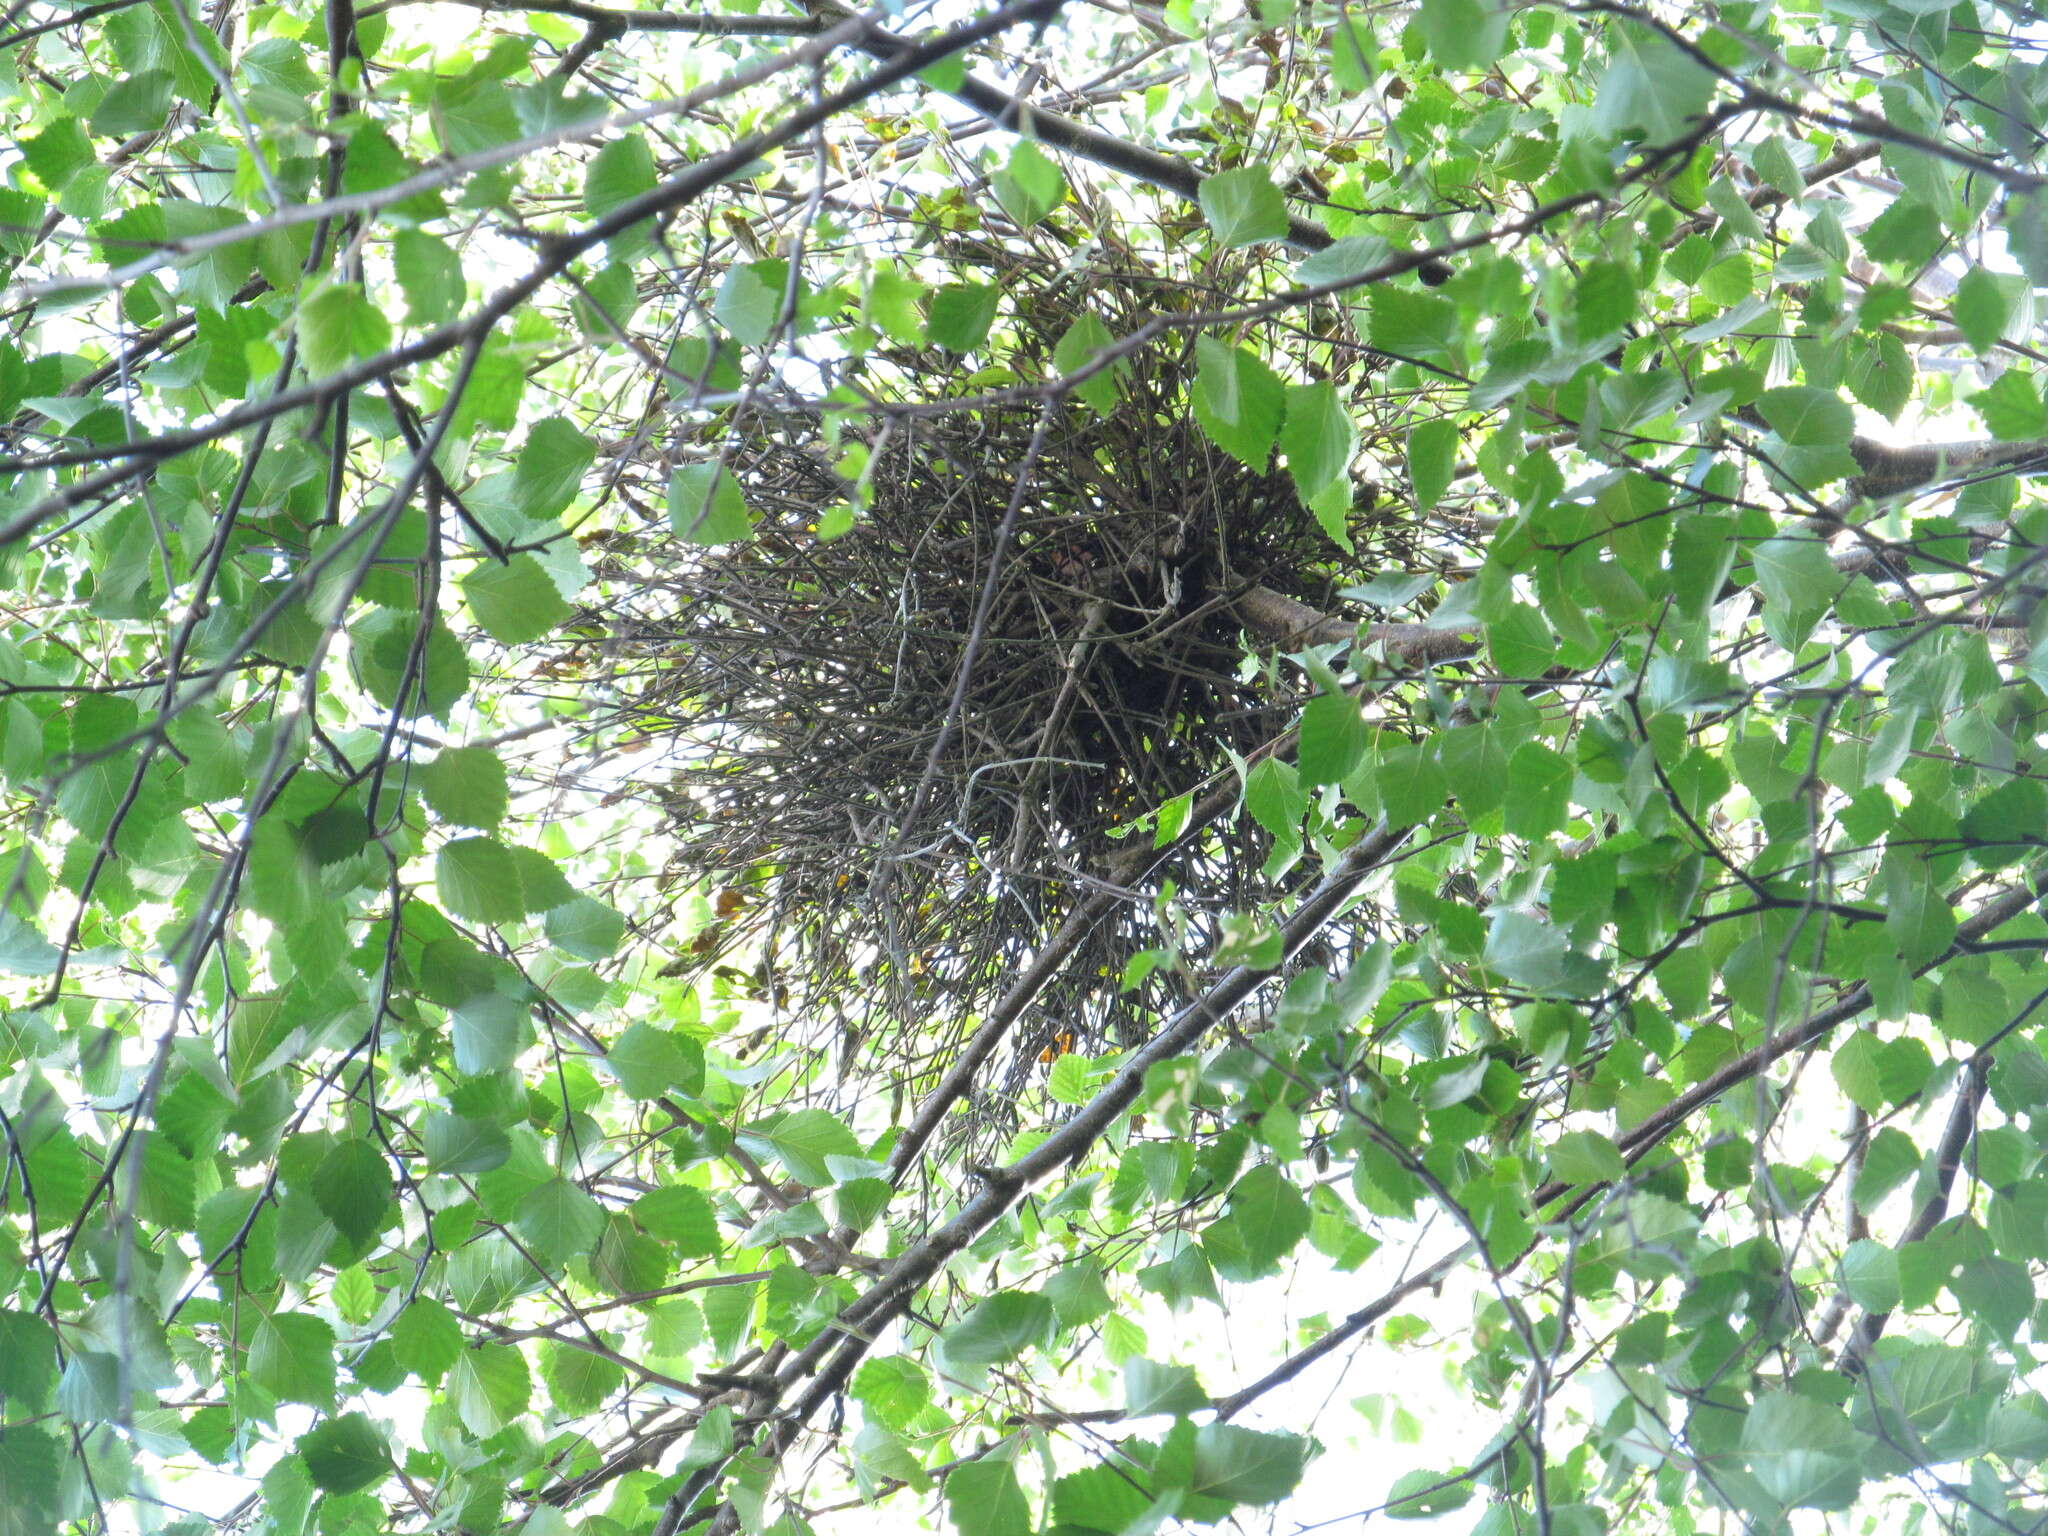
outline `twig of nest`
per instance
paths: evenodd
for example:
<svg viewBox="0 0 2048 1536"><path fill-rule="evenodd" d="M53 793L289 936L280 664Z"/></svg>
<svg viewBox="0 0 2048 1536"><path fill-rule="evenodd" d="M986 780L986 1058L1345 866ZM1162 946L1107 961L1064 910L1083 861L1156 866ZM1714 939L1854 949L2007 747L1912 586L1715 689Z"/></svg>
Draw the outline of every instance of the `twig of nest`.
<svg viewBox="0 0 2048 1536"><path fill-rule="evenodd" d="M950 708L1004 516L1040 415L1034 406L902 419L877 437L872 499L850 534L826 544L807 532L820 509L845 498L813 417L768 421L726 456L762 521L753 541L710 552L680 549L646 587L664 607L638 615L635 669L619 683L647 731L672 737L682 768L666 791L690 877L757 890L753 930L801 1011L839 1031L870 997L937 1037L972 1014L1061 919L1126 835L1161 804L1221 781L1239 758L1283 731L1300 703L1289 684L1246 664L1240 597L1259 589L1327 610L1339 589L1367 576L1366 559L1339 552L1279 472L1255 473L1212 447L1189 418L1178 360L1140 357L1107 416L1070 402L1042 440L993 590L958 713ZM1042 998L1043 1026L1018 1038L1020 1070L1057 1038L1127 1044L1144 1032L1144 995L1116 987L1133 952L1166 940L1148 903L1126 902ZM1264 834L1226 825L1158 870L1196 926L1259 895Z"/></svg>

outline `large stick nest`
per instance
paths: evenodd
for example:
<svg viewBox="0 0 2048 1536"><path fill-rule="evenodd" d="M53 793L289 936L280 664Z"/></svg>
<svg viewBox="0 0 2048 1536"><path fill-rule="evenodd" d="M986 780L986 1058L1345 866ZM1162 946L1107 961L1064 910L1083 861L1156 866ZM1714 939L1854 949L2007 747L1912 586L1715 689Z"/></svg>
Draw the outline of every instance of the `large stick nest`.
<svg viewBox="0 0 2048 1536"><path fill-rule="evenodd" d="M739 936L765 941L764 978L846 1043L867 1014L963 1022L1002 985L1105 869L1138 870L1146 890L1173 881L1176 909L1201 929L1260 894L1266 840L1255 826L1225 826L1159 864L1112 854L1151 848L1151 813L1234 774L1233 761L1283 732L1299 702L1289 671L1251 658L1232 600L1256 584L1323 606L1390 557L1386 548L1347 557L1300 502L1283 471L1254 472L1211 446L1190 416L1191 356L1172 349L1136 357L1107 416L1065 400L1032 455L1039 405L877 417L859 433L878 457L871 501L845 536L821 542L811 527L848 493L815 413L756 417L722 449L761 522L752 541L707 551L677 548L646 589L660 610L641 615L636 647L645 666L625 684L647 731L672 738L680 768L669 792L685 869L728 892L719 946ZM1152 906L1133 900L1094 933L1019 1038L1019 1064L1063 1034L1104 1046L1143 1034L1146 993L1116 988L1131 954L1164 941ZM1022 496L1006 542L998 536L1023 477Z"/></svg>

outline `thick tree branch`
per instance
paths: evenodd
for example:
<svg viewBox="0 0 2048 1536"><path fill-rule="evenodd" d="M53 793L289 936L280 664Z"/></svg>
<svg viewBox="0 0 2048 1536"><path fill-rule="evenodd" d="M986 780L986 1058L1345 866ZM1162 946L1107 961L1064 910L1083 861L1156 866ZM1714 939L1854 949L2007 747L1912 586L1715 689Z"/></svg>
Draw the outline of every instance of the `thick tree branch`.
<svg viewBox="0 0 2048 1536"><path fill-rule="evenodd" d="M1440 627L1426 623L1360 623L1333 617L1265 586L1254 586L1235 600L1232 610L1247 628L1290 650L1330 643L1378 644L1404 661L1417 665L1465 658L1477 653L1481 644L1476 629Z"/></svg>
<svg viewBox="0 0 2048 1536"><path fill-rule="evenodd" d="M2048 440L2006 442L1974 441L1931 444L1889 445L1861 435L1853 437L1848 447L1864 473L1846 484L1854 496L1873 500L1905 494L1935 485L1982 477L1989 473L2039 468L2048 464Z"/></svg>
<svg viewBox="0 0 2048 1536"><path fill-rule="evenodd" d="M1759 1073L1781 1057L1808 1046L1868 1008L1871 1000L1867 986L1860 984L1836 1004L1811 1018L1802 1028L1777 1037L1735 1059L1619 1139L1631 1163L1635 1163L1699 1109ZM1219 1419L1232 1417L1256 1398L1294 1378L1418 1294L1438 1287L1474 1251L1469 1243L1443 1255L1342 1320L1329 1331L1244 1388L1216 1401ZM1959 925L1956 944L1921 971L1930 970L1963 953L1988 933L2024 912L2033 902L2032 893L2023 889L2002 894ZM1582 1206L1597 1188L1554 1181L1533 1191L1530 1204L1537 1210L1570 1197L1571 1205L1548 1216L1553 1221ZM1943 1141L1941 1161L1951 1182L1962 1144L1956 1127L1965 1106L1960 1098ZM1914 1224L1922 1238L1936 1225L1945 1206L1946 1180L1942 1207L1925 1206ZM1973 1063L1966 1082L1975 1081L1981 1099L1983 1063ZM1974 1101L1967 1127L1974 1124ZM1930 1208L1936 1213L1922 1224Z"/></svg>
<svg viewBox="0 0 2048 1536"><path fill-rule="evenodd" d="M1622 1150L1635 1162L1685 1122L1695 1112L1734 1087L1752 1079L1775 1062L1822 1039L1870 1007L1873 998L1868 983L1857 982L1835 1003L1729 1061L1618 1138ZM1920 976L1969 951L1983 937L2027 910L2037 898L2024 887L2001 893L1958 924L1956 939L1943 954L1914 972ZM1555 1181L1537 1190L1531 1198L1538 1206L1563 1194L1571 1187Z"/></svg>
<svg viewBox="0 0 2048 1536"><path fill-rule="evenodd" d="M518 12L557 14L582 20L618 33L633 31L721 37L794 37L815 35L822 28L817 18L735 14L618 9L584 3L580 0L521 0L518 4L502 5L492 0L445 0L491 14ZM360 10L359 17L368 18L403 7L438 0L381 0Z"/></svg>
<svg viewBox="0 0 2048 1536"><path fill-rule="evenodd" d="M787 1449L810 1418L838 1391L883 1328L901 1314L940 1268L1010 1210L1027 1189L1064 1167L1078 1162L1138 1098L1150 1067L1186 1052L1275 974L1236 967L1171 1019L1145 1047L1132 1055L1098 1093L1033 1150L1010 1164L984 1172L982 1191L966 1200L958 1214L898 1257L883 1276L838 1315L833 1324L777 1372L777 1400L809 1382L800 1400L765 1424L756 1448L772 1455ZM1361 884L1407 841L1409 831L1381 828L1356 842L1280 927L1284 956L1295 955L1338 914ZM715 1484L726 1462L722 1461L696 1470L671 1499L656 1529L657 1536L672 1536L696 1501Z"/></svg>
<svg viewBox="0 0 2048 1536"><path fill-rule="evenodd" d="M1966 1068L1956 1091L1949 1119L1935 1151L1934 1183L1898 1241L1900 1245L1925 1240L1946 1216L1952 1188L1964 1151L1974 1133L1986 1090L1988 1062L1974 1058ZM1868 1353L1882 1335L1892 1313L1865 1311L1845 1346L1840 1363L1849 1374L1862 1373Z"/></svg>

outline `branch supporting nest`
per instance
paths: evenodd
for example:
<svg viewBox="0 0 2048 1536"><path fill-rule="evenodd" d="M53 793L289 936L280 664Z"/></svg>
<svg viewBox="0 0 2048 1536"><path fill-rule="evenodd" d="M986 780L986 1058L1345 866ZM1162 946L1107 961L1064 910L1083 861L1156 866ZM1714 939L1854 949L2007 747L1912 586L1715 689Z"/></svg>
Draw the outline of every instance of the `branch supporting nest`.
<svg viewBox="0 0 2048 1536"><path fill-rule="evenodd" d="M1263 586L1255 585L1234 600L1234 611L1247 628L1289 650L1337 642L1381 646L1390 657L1415 665L1462 659L1475 654L1481 644L1476 631L1414 622L1360 623L1333 617L1318 609Z"/></svg>

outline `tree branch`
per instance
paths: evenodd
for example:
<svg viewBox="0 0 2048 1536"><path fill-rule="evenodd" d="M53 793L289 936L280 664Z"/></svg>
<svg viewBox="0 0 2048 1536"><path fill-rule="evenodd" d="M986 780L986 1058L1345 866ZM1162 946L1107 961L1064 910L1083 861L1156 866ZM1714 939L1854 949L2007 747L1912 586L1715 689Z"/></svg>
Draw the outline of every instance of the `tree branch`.
<svg viewBox="0 0 2048 1536"><path fill-rule="evenodd" d="M1041 143L1196 203L1204 174L1190 162L1105 133L1067 117L1037 107L978 76L968 74L944 92L981 114L999 127L1015 133L1026 133ZM905 46L902 40L861 17L840 0L811 0L817 17L861 22L862 28L850 45L878 59L890 59ZM1328 247L1333 237L1307 216L1289 213L1286 244L1311 252Z"/></svg>
<svg viewBox="0 0 2048 1536"><path fill-rule="evenodd" d="M839 1391L880 1330L901 1313L941 1266L1007 1213L1032 1185L1081 1159L1140 1095L1150 1066L1182 1054L1276 973L1239 967L1228 972L1182 1010L1143 1048L1133 1054L1094 1097L1030 1152L1007 1165L984 1171L982 1191L966 1201L957 1215L899 1256L880 1279L839 1313L833 1323L777 1373L777 1400L809 1380L804 1396L765 1425L755 1444L771 1455L785 1450L813 1414ZM1409 830L1380 827L1347 849L1327 877L1303 899L1281 928L1283 956L1292 957L1335 917L1361 884L1408 840ZM696 1501L714 1484L731 1456L694 1471L671 1498L656 1529L657 1536L672 1536Z"/></svg>
<svg viewBox="0 0 2048 1536"><path fill-rule="evenodd" d="M491 14L510 12L545 13L567 16L621 32L632 31L723 37L798 37L815 35L823 28L819 18L612 9L576 0L520 0L515 4L500 4L493 0L445 0ZM403 7L437 0L381 0L358 11L361 19L375 16Z"/></svg>
<svg viewBox="0 0 2048 1536"><path fill-rule="evenodd" d="M1873 500L1902 495L1937 484L1980 477L1989 472L2038 468L2048 464L2048 439L2011 442L1975 441L1928 444L1890 445L1859 435L1850 439L1850 452L1865 472L1847 483L1847 489L1857 497Z"/></svg>
<svg viewBox="0 0 2048 1536"><path fill-rule="evenodd" d="M1403 660L1417 665L1466 658L1478 652L1480 644L1475 627L1451 628L1422 623L1359 623L1333 617L1270 588L1255 585L1236 600L1232 610L1247 628L1288 649L1331 643L1379 644Z"/></svg>
<svg viewBox="0 0 2048 1536"><path fill-rule="evenodd" d="M1963 1073L1942 1138L1936 1148L1934 1186L1914 1214L1897 1246L1926 1239L1946 1216L1950 1196L1964 1150L1975 1132L1987 1085L1987 1061L1974 1057ZM1868 1351L1879 1341L1892 1313L1865 1311L1844 1347L1839 1365L1852 1376L1864 1372Z"/></svg>
<svg viewBox="0 0 2048 1536"><path fill-rule="evenodd" d="M1050 19L1064 0L1019 0L937 37L910 46L860 80L809 101L779 122L699 161L572 234L549 238L531 270L501 289L466 320L450 322L408 343L344 368L320 380L225 413L208 425L132 442L120 450L125 461L45 497L0 526L0 547L11 543L56 515L127 482L152 464L295 409L318 406L411 364L430 360L489 333L586 252L647 219L685 206L751 165L765 153L795 140L848 109L946 58L1014 26ZM831 46L834 34L827 34L776 61L771 75ZM35 464L0 462L0 473L19 468L52 467L68 457L54 454ZM275 219L228 232L247 239ZM207 245L202 240L182 243L181 252Z"/></svg>

